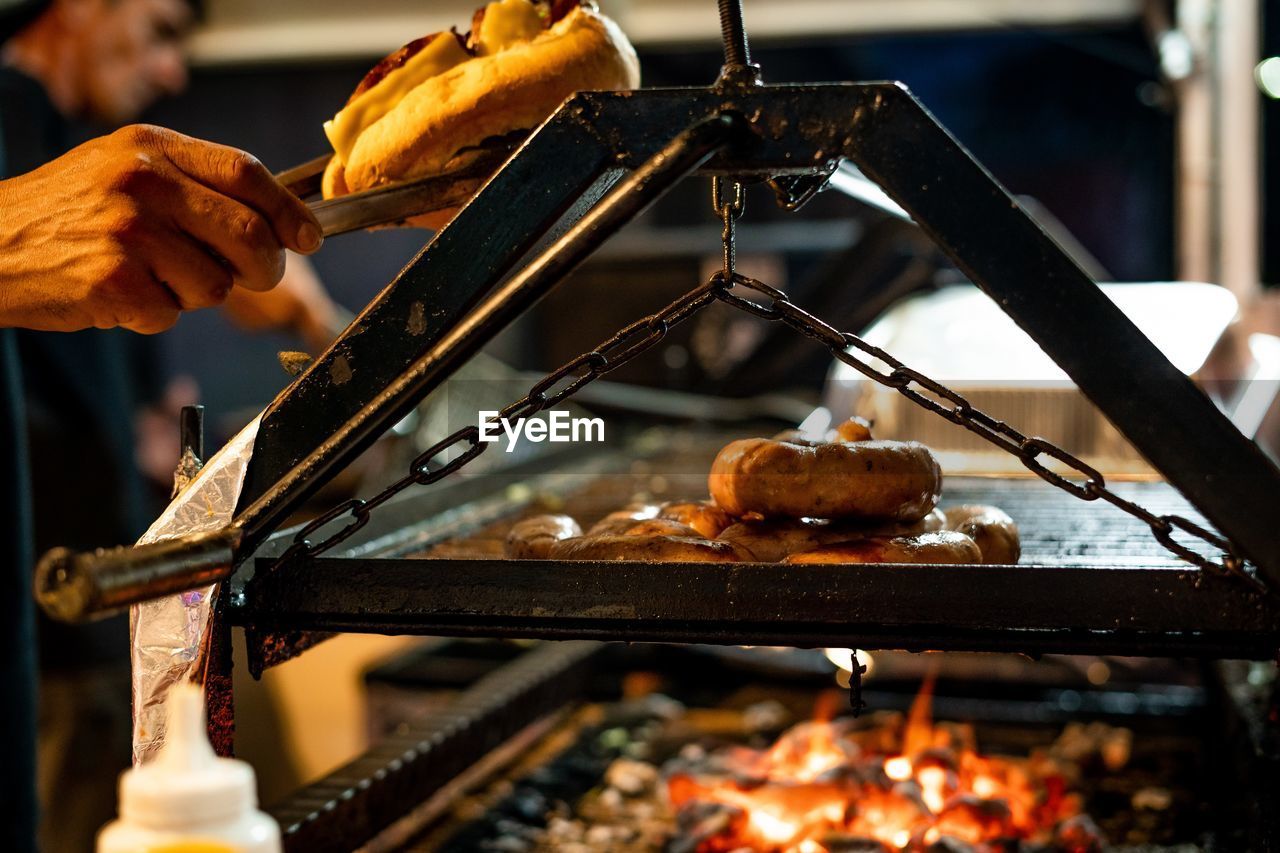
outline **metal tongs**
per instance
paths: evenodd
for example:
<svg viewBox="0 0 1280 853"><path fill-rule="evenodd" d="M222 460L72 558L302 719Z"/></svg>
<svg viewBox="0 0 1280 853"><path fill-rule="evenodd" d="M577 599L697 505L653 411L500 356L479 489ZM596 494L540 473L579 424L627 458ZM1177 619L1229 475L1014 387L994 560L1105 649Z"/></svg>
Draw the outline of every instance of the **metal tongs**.
<svg viewBox="0 0 1280 853"><path fill-rule="evenodd" d="M326 237L362 229L400 224L415 216L458 207L470 199L513 153L527 135L526 130L487 140L478 146L461 150L452 162L459 164L439 173L358 192L332 199L315 199L308 202ZM275 178L294 194L305 200L320 194L322 176L333 155L325 155L276 174Z"/></svg>

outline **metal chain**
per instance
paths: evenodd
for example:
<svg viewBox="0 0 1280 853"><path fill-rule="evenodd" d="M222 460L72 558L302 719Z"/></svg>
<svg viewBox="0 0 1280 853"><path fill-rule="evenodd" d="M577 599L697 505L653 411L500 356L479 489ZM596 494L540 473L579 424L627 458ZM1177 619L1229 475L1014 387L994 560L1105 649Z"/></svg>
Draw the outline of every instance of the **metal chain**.
<svg viewBox="0 0 1280 853"><path fill-rule="evenodd" d="M1206 571L1240 577L1261 593L1265 589L1244 570L1243 562L1227 539L1184 517L1170 514L1160 516L1108 489L1104 476L1085 462L1043 438L1026 436L1011 426L975 408L964 396L898 361L894 356L853 334L840 331L792 303L781 290L737 273L726 285L718 273L713 278L716 298L763 319L780 322L826 346L832 356L875 382L892 389L918 405L970 431L1019 459L1025 467L1042 479L1085 501L1101 499L1147 524L1159 542L1176 555ZM1172 537L1176 531L1198 538L1224 554L1219 562L1213 561ZM1040 457L1055 459L1084 479L1080 483L1045 466ZM764 297L763 301L752 301L734 292L739 287ZM880 360L889 369L879 370L871 361Z"/></svg>
<svg viewBox="0 0 1280 853"><path fill-rule="evenodd" d="M534 384L523 398L507 406L488 422L525 418L558 404L594 380L622 366L660 342L671 329L714 301L717 280L713 279L673 302L657 313L632 323L595 348L573 359ZM481 441L479 426L469 426L459 430L420 453L410 464L409 473L370 498L344 501L318 516L298 531L293 542L281 557L282 561L298 556L316 556L343 542L367 524L373 510L412 485L426 485L435 482L465 466L488 448L488 443ZM351 517L347 524L319 541L311 542L308 537L345 516ZM459 455L443 463L433 465L435 458L455 447L464 448Z"/></svg>
<svg viewBox="0 0 1280 853"><path fill-rule="evenodd" d="M659 343L673 327L716 300L766 320L780 322L824 345L834 358L937 415L968 430L1016 457L1036 476L1084 501L1102 499L1146 524L1163 547L1204 571L1238 577L1260 592L1267 590L1248 573L1229 540L1180 515L1158 515L1108 489L1103 474L1068 452L1040 437L1026 436L1008 424L977 409L964 396L900 362L890 354L849 332L842 332L795 305L782 290L735 272L735 224L743 211L743 187L731 180L727 199L724 183L718 176L712 182L712 207L723 223L723 267L710 280L650 316L629 325L604 342L545 376L521 399L501 410L496 418L519 419L553 407L595 379L618 368ZM408 474L369 499L348 499L304 525L282 558L319 555L345 540L366 525L373 510L410 486L431 484L467 465L487 448L477 425L460 429L415 457ZM1211 560L1173 537L1178 532L1199 539L1223 553L1219 561ZM340 529L314 544L307 537L347 515L351 520ZM1084 479L1080 483L1051 469L1041 461L1042 456L1056 460ZM462 453L445 462L433 465L436 456L461 445ZM745 298L742 291L749 291L761 301ZM882 362L888 369L878 369L871 361Z"/></svg>

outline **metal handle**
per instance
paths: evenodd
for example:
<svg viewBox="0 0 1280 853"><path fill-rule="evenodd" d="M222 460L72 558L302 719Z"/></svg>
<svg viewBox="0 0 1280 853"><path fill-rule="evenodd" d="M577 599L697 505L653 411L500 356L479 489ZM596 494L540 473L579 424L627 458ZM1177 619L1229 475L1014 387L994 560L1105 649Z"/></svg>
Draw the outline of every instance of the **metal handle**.
<svg viewBox="0 0 1280 853"><path fill-rule="evenodd" d="M53 548L41 558L36 568L34 585L36 601L49 616L64 622L80 622L117 612L133 604L202 586L225 579L231 574L235 549L241 540L242 530L234 525L221 530L197 534L140 546L115 548L76 553L66 548Z"/></svg>

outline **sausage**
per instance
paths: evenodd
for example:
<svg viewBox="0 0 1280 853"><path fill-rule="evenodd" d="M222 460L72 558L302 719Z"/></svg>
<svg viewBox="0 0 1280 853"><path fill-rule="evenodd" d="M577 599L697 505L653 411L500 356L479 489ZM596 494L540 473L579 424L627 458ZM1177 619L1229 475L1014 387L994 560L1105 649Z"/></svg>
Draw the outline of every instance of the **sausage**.
<svg viewBox="0 0 1280 853"><path fill-rule="evenodd" d="M672 520L686 525L694 529L698 535L710 539L716 537L734 521L729 514L711 501L700 501L696 502L669 502L659 505L658 518Z"/></svg>
<svg viewBox="0 0 1280 853"><path fill-rule="evenodd" d="M945 564L974 564L982 562L982 553L971 538L955 531L939 531L911 536L889 537L874 537L851 542L835 544L789 555L782 562L789 564L891 563Z"/></svg>
<svg viewBox="0 0 1280 853"><path fill-rule="evenodd" d="M712 499L734 517L754 512L766 517L860 518L914 521L926 516L937 504L942 482L941 470L930 449L916 442L881 441L839 442L808 446L759 438L734 441L724 447L714 460L708 482Z"/></svg>
<svg viewBox="0 0 1280 853"><path fill-rule="evenodd" d="M999 508L987 505L970 504L948 508L945 512L947 529L962 533L974 540L982 554L982 562L989 564L1016 564L1020 557L1020 537L1018 527L1011 517Z"/></svg>
<svg viewBox="0 0 1280 853"><path fill-rule="evenodd" d="M582 535L582 530L576 521L568 515L548 514L528 517L514 524L509 532L505 542L504 551L506 557L516 559L546 559L552 545L559 541Z"/></svg>
<svg viewBox="0 0 1280 853"><path fill-rule="evenodd" d="M649 535L621 535L587 536L554 542L548 554L553 559L566 560L621 561L647 561L651 562L670 561L707 563L746 562L751 560L751 555L733 543L690 536Z"/></svg>
<svg viewBox="0 0 1280 853"><path fill-rule="evenodd" d="M609 513L587 530L587 536L621 533L630 526L628 523L656 518L659 511L659 505L645 502L637 502L628 505L621 510Z"/></svg>
<svg viewBox="0 0 1280 853"><path fill-rule="evenodd" d="M671 519L661 518L628 519L624 518L604 519L590 528L586 536L625 536L648 535L666 535L699 537L701 533L687 525Z"/></svg>
<svg viewBox="0 0 1280 853"><path fill-rule="evenodd" d="M945 519L941 511L936 509L916 522L884 522L830 521L810 519L778 519L759 521L740 521L726 528L718 538L745 547L759 562L779 562L790 554L812 550L823 546L877 536L903 536L936 531L942 529Z"/></svg>

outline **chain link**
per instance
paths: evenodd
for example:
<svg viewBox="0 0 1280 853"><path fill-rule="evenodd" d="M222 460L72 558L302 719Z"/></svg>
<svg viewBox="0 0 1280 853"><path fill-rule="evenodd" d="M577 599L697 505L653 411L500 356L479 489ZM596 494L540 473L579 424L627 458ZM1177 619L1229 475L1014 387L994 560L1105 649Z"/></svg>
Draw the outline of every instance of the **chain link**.
<svg viewBox="0 0 1280 853"><path fill-rule="evenodd" d="M1031 473L1085 501L1102 499L1149 525L1156 539L1174 554L1206 571L1239 577L1261 593L1264 589L1244 568L1243 562L1227 539L1179 515L1157 515L1108 489L1104 476L1093 467L1043 438L1026 436L1004 422L978 410L961 394L906 366L885 351L852 334L839 332L828 324L795 305L778 289L737 273L730 281L717 272L712 278L717 299L761 317L779 321L826 345L832 356L869 378L1014 455ZM1174 539L1176 531L1201 540L1224 554L1217 562ZM1080 482L1053 470L1039 460L1043 455L1055 459L1081 478ZM752 291L765 299L757 303L733 291L737 288ZM882 362L888 369L879 369L873 362Z"/></svg>
<svg viewBox="0 0 1280 853"><path fill-rule="evenodd" d="M573 359L535 383L524 397L508 405L486 423L526 418L553 407L599 377L615 370L656 345L676 326L716 299L714 282L708 282L684 295L657 313L630 324L592 350ZM480 426L469 426L458 430L420 453L410 464L409 473L367 500L351 499L338 504L303 526L280 559L287 560L297 556L314 557L340 544L367 524L372 511L412 485L429 485L467 465L487 449L489 444L480 439ZM350 519L345 525L322 539L312 542L309 537L345 516ZM442 463L435 463L437 458L459 447L463 448L459 454Z"/></svg>
<svg viewBox="0 0 1280 853"><path fill-rule="evenodd" d="M597 378L617 369L659 343L672 328L716 300L768 321L779 322L822 344L833 357L875 382L892 389L914 403L966 429L1013 456L1038 477L1080 499L1105 501L1146 524L1160 543L1177 556L1207 572L1238 577L1260 592L1266 591L1244 568L1244 563L1227 539L1179 515L1157 515L1109 489L1101 472L1046 439L1024 435L1010 425L979 410L962 395L902 363L887 352L852 333L840 331L794 304L782 290L735 272L735 223L744 210L742 184L715 177L712 181L712 208L723 223L724 265L710 280L652 315L632 323L595 348L566 363L533 385L526 396L501 410L497 418L522 419L557 405ZM409 474L368 500L352 499L337 505L302 527L282 559L299 555L314 556L330 549L366 525L373 510L410 486L431 484L470 463L489 446L480 439L480 427L469 425L427 449L411 462ZM1175 532L1198 539L1223 553L1216 562L1174 538ZM315 544L308 537L347 515L351 521ZM1067 467L1078 480L1055 471L1040 460L1045 456ZM462 446L459 455L436 465L435 458Z"/></svg>

